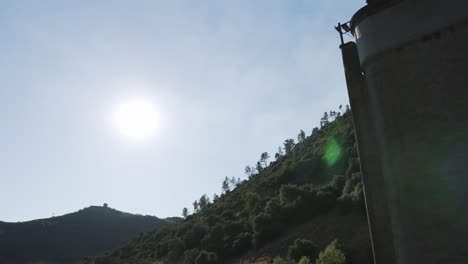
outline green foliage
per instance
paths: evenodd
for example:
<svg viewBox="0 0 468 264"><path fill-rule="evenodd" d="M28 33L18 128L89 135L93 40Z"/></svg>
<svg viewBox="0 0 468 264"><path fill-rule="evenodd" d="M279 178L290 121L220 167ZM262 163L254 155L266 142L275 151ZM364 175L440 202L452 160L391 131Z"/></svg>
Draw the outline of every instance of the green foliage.
<svg viewBox="0 0 468 264"><path fill-rule="evenodd" d="M176 262L183 253L185 248L184 243L181 239L177 238L170 240L167 244L167 259L171 262Z"/></svg>
<svg viewBox="0 0 468 264"><path fill-rule="evenodd" d="M321 252L320 251L319 256L316 262L316 264L345 264L346 262L346 258L344 254L340 248L338 243L336 239Z"/></svg>
<svg viewBox="0 0 468 264"><path fill-rule="evenodd" d="M270 157L267 152L263 152L261 155L260 161L262 164L264 168L266 168L268 164L268 160Z"/></svg>
<svg viewBox="0 0 468 264"><path fill-rule="evenodd" d="M222 192L226 193L226 192L230 191L229 180L228 176L227 178L226 176L222 183Z"/></svg>
<svg viewBox="0 0 468 264"><path fill-rule="evenodd" d="M187 217L183 223L142 235L139 239L135 239L125 250L119 250L117 254L112 256L114 263L122 264L129 263L150 263L156 259L166 260L179 257L179 262L192 263L201 255L200 261L208 261L207 252L216 253L220 263L226 259L233 259L253 248L269 242L296 225L308 221L333 209L337 203L339 207L343 190L347 188L353 205L362 195L362 189L356 185L361 181L357 176L359 166L355 166L357 159L354 149L354 137L350 113L342 116L332 116L336 119L319 130L315 129L312 137L301 136L297 145L291 138L284 142L284 154L282 149L278 151L277 160L268 164L267 160L268 154L262 154L256 168L247 165L245 172L249 180L241 183L238 179L225 177L223 183L223 193L211 203L206 195L194 203L196 207L193 214ZM324 158L327 142L333 139L340 148L340 155L334 156L335 160L333 166L328 166ZM297 255L296 262L303 256L310 256L315 260L317 252L310 255ZM294 250L298 251L301 247L296 245Z"/></svg>
<svg viewBox="0 0 468 264"><path fill-rule="evenodd" d="M213 252L201 251L198 257L196 258L195 263L196 264L216 264L218 263L218 259L217 254Z"/></svg>
<svg viewBox="0 0 468 264"><path fill-rule="evenodd" d="M292 260L288 259L286 259L282 258L278 256L274 258L273 263L274 264L295 264L296 262Z"/></svg>
<svg viewBox="0 0 468 264"><path fill-rule="evenodd" d="M183 260L183 264L194 264L197 258L200 254L200 253L199 249L195 248L192 249L188 250L187 249L184 253Z"/></svg>
<svg viewBox="0 0 468 264"><path fill-rule="evenodd" d="M298 261L304 256L314 259L317 255L318 253L318 249L312 242L312 241L304 239L297 239L293 242L295 243L289 247L288 253L289 257L297 261Z"/></svg>
<svg viewBox="0 0 468 264"><path fill-rule="evenodd" d="M276 154L275 155L275 159L277 160L283 157L284 155L284 153L281 147L278 147L278 150Z"/></svg>
<svg viewBox="0 0 468 264"><path fill-rule="evenodd" d="M258 194L249 191L245 194L244 199L246 203L247 209L248 207L249 212L254 212L259 208L261 200L261 198Z"/></svg>
<svg viewBox="0 0 468 264"><path fill-rule="evenodd" d="M286 139L284 143L284 149L285 155L287 155L292 152L292 151L295 146L294 140L292 139Z"/></svg>
<svg viewBox="0 0 468 264"><path fill-rule="evenodd" d="M252 239L252 237L250 233L248 232L243 232L245 233L241 233L236 236L232 244L232 248L233 252L237 253L241 253L249 249L251 245Z"/></svg>
<svg viewBox="0 0 468 264"><path fill-rule="evenodd" d="M299 260L298 264L312 264L312 263L309 257L305 256L304 256Z"/></svg>
<svg viewBox="0 0 468 264"><path fill-rule="evenodd" d="M298 141L299 143L303 142L306 138L305 132L302 130L301 129L298 135Z"/></svg>
<svg viewBox="0 0 468 264"><path fill-rule="evenodd" d="M345 176L341 175L336 175L333 179L331 183L330 182L330 186L332 186L337 193L341 195L341 193L346 183L346 179Z"/></svg>
<svg viewBox="0 0 468 264"><path fill-rule="evenodd" d="M199 208L200 210L204 210L209 206L210 202L210 201L206 194L205 194L201 196L198 203L199 204Z"/></svg>

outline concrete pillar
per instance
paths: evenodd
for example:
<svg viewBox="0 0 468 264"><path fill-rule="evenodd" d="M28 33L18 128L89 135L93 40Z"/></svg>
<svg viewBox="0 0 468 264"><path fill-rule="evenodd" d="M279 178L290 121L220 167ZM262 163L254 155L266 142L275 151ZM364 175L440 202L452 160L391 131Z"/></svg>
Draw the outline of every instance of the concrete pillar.
<svg viewBox="0 0 468 264"><path fill-rule="evenodd" d="M368 217L374 256L374 262L379 259L379 264L395 264L395 254L387 201L384 186L385 185L380 165L381 163L380 157L376 147L375 129L369 108L369 103L371 103L365 81L365 77L362 72L355 42L350 42L341 46L343 61L348 92L352 112L356 138L362 171Z"/></svg>
<svg viewBox="0 0 468 264"><path fill-rule="evenodd" d="M468 264L468 6L465 0L413 0L399 2L393 5L380 8L376 6L360 10L352 21L356 44L349 43L342 46L346 77L364 177L367 204L376 264L411 264L419 263L430 264Z"/></svg>

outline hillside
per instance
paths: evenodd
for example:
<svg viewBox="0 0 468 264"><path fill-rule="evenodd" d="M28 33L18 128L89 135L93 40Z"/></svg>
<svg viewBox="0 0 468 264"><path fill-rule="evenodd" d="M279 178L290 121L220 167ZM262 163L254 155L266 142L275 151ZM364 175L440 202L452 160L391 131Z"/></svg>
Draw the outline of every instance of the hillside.
<svg viewBox="0 0 468 264"><path fill-rule="evenodd" d="M123 245L141 232L157 229L177 220L172 218L168 221L151 216L135 215L118 211L107 207L92 206L73 213L56 217L25 222L13 223L0 222L0 263L5 264L46 263L63 264L76 263L82 258L103 253Z"/></svg>
<svg viewBox="0 0 468 264"><path fill-rule="evenodd" d="M124 247L105 256L93 259L88 263L105 264L130 263L134 264L173 263L240 263L247 263L259 257L287 256L289 247L298 238L306 239L316 250L321 250L333 240L338 238L342 252L346 255L347 263L371 264L369 236L365 214L361 179L350 110L342 115L334 111L325 114L321 121L322 129L315 129L309 137L302 132L298 135L298 144L293 144L291 139L285 141L284 150L279 150L274 161L268 164L265 160L269 154L263 154L255 169L246 168L250 180L238 182L230 188L223 182L224 193L212 202L205 195L194 203L195 213L189 216L181 223L143 234ZM314 261L318 252L311 250L307 253Z"/></svg>

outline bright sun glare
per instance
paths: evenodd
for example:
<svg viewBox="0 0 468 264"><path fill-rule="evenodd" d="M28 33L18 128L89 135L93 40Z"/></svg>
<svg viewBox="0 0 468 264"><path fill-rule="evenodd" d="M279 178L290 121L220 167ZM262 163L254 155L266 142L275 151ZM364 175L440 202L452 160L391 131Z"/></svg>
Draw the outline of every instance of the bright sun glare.
<svg viewBox="0 0 468 264"><path fill-rule="evenodd" d="M117 129L120 133L133 140L142 141L151 138L155 133L159 124L159 115L154 105L147 101L143 100L131 100L133 101L128 101L117 106L113 114L113 120Z"/></svg>

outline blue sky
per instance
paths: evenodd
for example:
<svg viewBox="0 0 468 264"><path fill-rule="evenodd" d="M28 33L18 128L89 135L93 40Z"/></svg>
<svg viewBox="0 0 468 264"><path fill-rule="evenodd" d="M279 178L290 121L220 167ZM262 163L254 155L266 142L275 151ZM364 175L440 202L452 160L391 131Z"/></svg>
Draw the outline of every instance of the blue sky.
<svg viewBox="0 0 468 264"><path fill-rule="evenodd" d="M119 210L162 217L180 215L183 207L190 208L192 201L204 194L220 193L222 179L226 176L244 177L244 166L258 161L261 152L268 151L271 157L286 138L295 138L300 128L309 133L316 126L323 112L348 102L339 48L339 38L332 26L339 21L345 21L364 4L364 0L340 1L336 0L304 1L269 0L201 1L13 1L3 1L0 11L0 53L0 149L0 221L23 221L68 213L90 205L99 205L105 202ZM132 142L117 133L109 120L117 104L132 98L144 98L152 102L160 112L161 120L157 133L150 141Z"/></svg>

